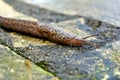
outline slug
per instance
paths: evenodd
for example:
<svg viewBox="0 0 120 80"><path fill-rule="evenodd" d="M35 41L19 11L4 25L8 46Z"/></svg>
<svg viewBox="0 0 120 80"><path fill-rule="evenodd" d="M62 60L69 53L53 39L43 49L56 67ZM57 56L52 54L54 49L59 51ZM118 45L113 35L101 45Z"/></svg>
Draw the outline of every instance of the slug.
<svg viewBox="0 0 120 80"><path fill-rule="evenodd" d="M76 35L71 34L66 31L62 31L64 30L57 28L59 27L56 27L53 25L45 23L41 23L33 21L25 20L10 18L0 16L0 26L2 26L4 28L15 31L16 32L24 33L27 34L41 38L44 38L52 42L54 42L60 44L70 45L75 46L81 46L85 44L90 44L95 45L91 42L89 42L87 41L83 39L85 38L81 39Z"/></svg>

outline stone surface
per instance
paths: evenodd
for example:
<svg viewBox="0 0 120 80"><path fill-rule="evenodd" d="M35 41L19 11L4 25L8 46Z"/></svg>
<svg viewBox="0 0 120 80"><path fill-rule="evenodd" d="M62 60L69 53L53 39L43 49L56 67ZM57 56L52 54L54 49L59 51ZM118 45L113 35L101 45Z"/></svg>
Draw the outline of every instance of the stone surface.
<svg viewBox="0 0 120 80"><path fill-rule="evenodd" d="M54 22L65 21L66 20L79 18L79 16L77 15L74 16L68 15L61 13L57 12L47 9L39 7L38 6L26 3L20 0L4 0L7 4L11 5L13 8L14 9L19 12L32 17L35 18L39 19L38 20L38 21L43 22ZM21 5L22 3L22 7ZM15 3L17 4L14 4Z"/></svg>
<svg viewBox="0 0 120 80"><path fill-rule="evenodd" d="M0 45L0 80L51 80L56 77L54 77L54 76L38 67L32 63L31 62L27 64L31 66L28 66L26 65L26 61L25 58L22 57L18 55L13 51L9 49L9 47L2 45ZM30 68L30 72L29 70Z"/></svg>
<svg viewBox="0 0 120 80"><path fill-rule="evenodd" d="M55 80L59 78L62 80L119 80L120 78L120 30L119 26L113 25L109 23L105 23L105 22L94 19L76 15L67 15L63 13L56 12L42 8L43 13L39 11L41 10L41 7L37 7L33 5L31 4L16 0L11 0L12 1L17 3L11 4L13 3L8 0L3 0L6 2L1 2L1 4L3 3L4 5L9 6L9 4L12 8L7 7L10 11L10 12L14 12L14 14L7 14L9 11L5 11L6 12L7 16L12 16L18 18L34 20L38 20L44 22L52 22L52 24L67 30L68 32L76 34L82 38L89 35L98 34L97 36L92 37L86 40L96 43L99 47L92 46L94 45L85 45L81 47L74 47L62 45L57 44L49 42L49 41L32 37L17 33L4 30L4 29L0 28L0 43L3 47L3 49L6 45L8 47L10 51L12 51L16 54L21 55L21 56L30 60L39 67L40 67L56 76L58 76L56 77L51 77ZM37 13L41 13L42 14L38 15L31 10L35 8L35 9L36 10L36 7L38 11ZM5 9L0 9L2 11L1 15L5 16L3 10ZM50 14L53 14L57 16L55 17L56 16L51 17ZM1 73L0 73L3 78L5 76ZM21 4L22 2L24 6L17 6L19 5L23 5ZM36 16L31 15L30 17L30 13L35 15ZM48 20L46 16L50 16ZM39 78L39 74L35 76ZM6 53L6 49L2 51L4 52L5 51ZM63 17L64 14L64 19L61 20ZM42 17L38 17L40 16L45 15ZM46 10L47 12L49 14L46 14ZM55 19L55 22L54 20L50 19ZM22 17L19 16L23 15L22 16ZM12 56L9 57L12 58ZM64 4L67 2L63 3Z"/></svg>
<svg viewBox="0 0 120 80"><path fill-rule="evenodd" d="M87 0L73 0L75 1L71 0L52 0L54 1L48 0L33 0L35 1L31 0L25 0L27 2L30 3L37 5L41 7L48 8L46 9L55 10L53 11L64 13L70 15L80 15L80 16L82 15L88 17L93 17L93 18L101 20L118 26L120 25L119 21L120 23L120 14L119 16L120 12L119 8L120 6L120 1L118 0L89 0L91 1ZM25 1L23 0L21 0L23 1Z"/></svg>

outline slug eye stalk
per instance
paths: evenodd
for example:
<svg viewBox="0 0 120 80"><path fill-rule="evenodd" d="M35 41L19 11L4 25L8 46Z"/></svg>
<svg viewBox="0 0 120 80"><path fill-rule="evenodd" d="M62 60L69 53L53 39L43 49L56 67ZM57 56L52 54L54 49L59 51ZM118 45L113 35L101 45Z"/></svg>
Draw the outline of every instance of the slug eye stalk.
<svg viewBox="0 0 120 80"><path fill-rule="evenodd" d="M85 43L87 43L94 46L94 47L98 48L98 45L97 45L92 42L85 41L87 42ZM81 39L86 39L94 36L98 36L100 34L95 34L97 35L93 35L87 36Z"/></svg>

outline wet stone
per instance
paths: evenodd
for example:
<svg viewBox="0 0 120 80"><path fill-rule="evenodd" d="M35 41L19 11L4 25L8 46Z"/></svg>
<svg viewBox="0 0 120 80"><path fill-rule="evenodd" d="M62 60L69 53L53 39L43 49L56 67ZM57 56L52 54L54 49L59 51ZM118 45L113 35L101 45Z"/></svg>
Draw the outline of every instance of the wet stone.
<svg viewBox="0 0 120 80"><path fill-rule="evenodd" d="M92 35L96 35L85 40L92 42L94 42L99 47L96 47L92 45L87 44L80 47L76 47L64 45L62 45L50 42L48 40L40 39L36 38L38 37L34 37L26 35L8 31L0 27L0 43L3 48L2 50L1 48L1 54L0 55L4 55L3 53L7 53L8 54L4 56L9 56L8 60L9 62L9 58L15 58L12 56L12 52L14 52L14 55L18 56L18 55L22 58L26 58L35 64L32 65L35 66L37 65L37 68L41 68L46 71L52 74L54 74L52 75L46 76L43 78L40 77L41 73L36 75L37 76L33 75L33 76L37 77L32 79L34 80L40 79L52 80L56 79L67 80L114 80L120 79L120 58L119 60L120 54L120 31L118 26L112 25L110 23L106 23L102 21L96 19L84 17L80 17L72 19L68 19L57 22L51 23L54 25L58 25L55 27L59 27L64 29L71 33L78 35L81 38ZM30 11L28 9L28 12L24 12L20 9L20 5L18 8L15 4L10 3L8 0L5 0L5 2L12 6L14 10L15 9L17 8L16 12L17 11L20 13L26 13L26 15L31 15L27 13L33 13L32 12L30 7ZM22 3L24 3L27 5L23 8L29 9L28 7L29 6L36 7L30 4L20 1ZM2 78L3 78L7 75L3 75L1 71L0 76ZM8 65L7 67L11 66L12 65L5 64L0 66ZM4 57L0 57L3 58L3 63L5 62ZM11 70L11 72L13 72L16 67ZM63 16L70 17L69 15L65 15ZM56 11L51 13L56 14ZM48 10L46 11L50 12L48 14L52 12ZM9 50L9 51L5 48L6 46ZM21 79L23 80L27 80L25 76L25 79ZM4 71L3 67L0 67ZM47 20L43 20L43 22L46 21ZM11 0L14 1L18 1L16 0ZM34 15L38 16L37 14ZM19 4L21 4L20 3L16 3ZM36 12L39 13L39 12L40 11ZM45 13L44 10L43 13ZM33 68L36 69L36 67ZM40 72L39 69L38 72ZM58 14L61 15L63 14ZM52 21L47 21L50 22ZM53 75L55 76L54 78Z"/></svg>

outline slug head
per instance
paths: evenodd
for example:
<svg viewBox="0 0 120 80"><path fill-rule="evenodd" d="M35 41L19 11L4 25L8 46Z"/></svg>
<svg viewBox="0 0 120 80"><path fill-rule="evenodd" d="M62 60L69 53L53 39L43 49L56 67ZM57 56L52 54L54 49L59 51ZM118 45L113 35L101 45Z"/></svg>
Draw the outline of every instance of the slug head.
<svg viewBox="0 0 120 80"><path fill-rule="evenodd" d="M78 39L72 39L66 43L69 45L76 46L81 46L87 43L87 41L80 39L82 40Z"/></svg>
<svg viewBox="0 0 120 80"><path fill-rule="evenodd" d="M83 40L84 39L72 39L66 43L73 46L83 46L85 44L89 44L95 47L99 47L97 45L91 42Z"/></svg>

